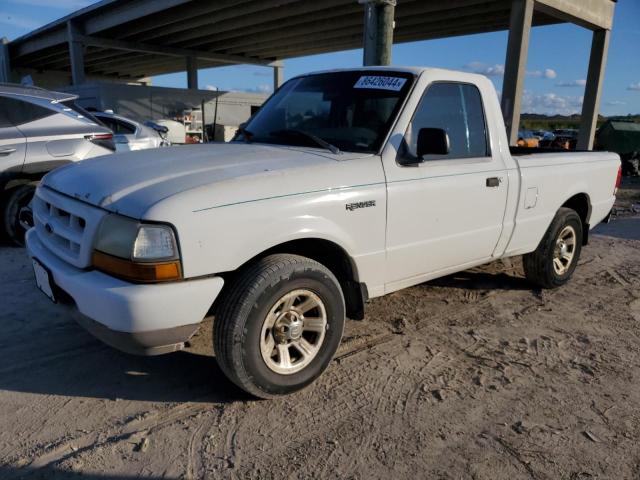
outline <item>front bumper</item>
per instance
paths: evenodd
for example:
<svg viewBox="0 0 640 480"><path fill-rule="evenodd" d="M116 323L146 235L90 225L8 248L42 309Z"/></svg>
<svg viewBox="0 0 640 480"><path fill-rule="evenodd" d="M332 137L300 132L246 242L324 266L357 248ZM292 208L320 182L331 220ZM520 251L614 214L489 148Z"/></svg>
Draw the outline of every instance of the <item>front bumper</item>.
<svg viewBox="0 0 640 480"><path fill-rule="evenodd" d="M34 228L27 232L26 241L29 256L36 259L48 269L61 302L71 309L72 316L93 335L110 345L126 352L145 355L156 355L181 349L185 343L195 332L221 290L224 282L221 276L159 284L132 284L95 270L81 270L62 260L47 249L40 241Z"/></svg>

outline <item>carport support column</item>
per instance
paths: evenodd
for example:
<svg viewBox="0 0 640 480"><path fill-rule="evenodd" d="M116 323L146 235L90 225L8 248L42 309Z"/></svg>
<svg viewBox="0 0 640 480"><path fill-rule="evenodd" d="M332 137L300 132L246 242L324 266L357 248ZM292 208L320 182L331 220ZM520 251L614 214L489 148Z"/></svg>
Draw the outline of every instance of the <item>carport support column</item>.
<svg viewBox="0 0 640 480"><path fill-rule="evenodd" d="M591 150L593 147L599 111L602 88L608 52L610 37L610 30L595 30L593 34L589 66L581 117L581 122L577 145L577 149L587 150Z"/></svg>
<svg viewBox="0 0 640 480"><path fill-rule="evenodd" d="M505 66L505 70L502 93L502 109L510 145L516 145L520 120L522 98L523 94L530 35L534 6L534 0L513 0L511 10L510 25Z"/></svg>
<svg viewBox="0 0 640 480"><path fill-rule="evenodd" d="M72 78L72 85L82 85L85 81L84 50L84 44L78 39L81 32L79 30L76 24L68 20L67 25L68 46L70 58Z"/></svg>
<svg viewBox="0 0 640 480"><path fill-rule="evenodd" d="M187 78L187 89L198 90L198 73L197 58L192 56L186 58Z"/></svg>
<svg viewBox="0 0 640 480"><path fill-rule="evenodd" d="M0 41L0 82L9 83L10 81L10 74L11 70L10 65L10 61L8 44L9 42L7 38L3 37Z"/></svg>
<svg viewBox="0 0 640 480"><path fill-rule="evenodd" d="M396 0L358 0L364 7L363 66L383 65L390 65L393 41L394 19Z"/></svg>
<svg viewBox="0 0 640 480"><path fill-rule="evenodd" d="M277 65L273 65L273 89L274 91L280 87L283 84L284 80L284 66L281 64L275 64Z"/></svg>

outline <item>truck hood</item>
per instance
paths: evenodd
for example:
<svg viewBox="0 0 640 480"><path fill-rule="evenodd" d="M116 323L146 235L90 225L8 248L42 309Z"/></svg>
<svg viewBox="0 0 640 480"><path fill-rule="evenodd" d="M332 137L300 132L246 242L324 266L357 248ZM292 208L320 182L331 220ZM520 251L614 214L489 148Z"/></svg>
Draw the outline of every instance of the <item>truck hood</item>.
<svg viewBox="0 0 640 480"><path fill-rule="evenodd" d="M346 153L336 155L316 149L258 144L221 143L153 149L103 156L68 165L57 169L45 176L43 183L47 187L95 206L136 218L141 218L147 210L161 200L186 191L227 181L290 169L303 169L363 155ZM321 188L328 188L332 185L317 185Z"/></svg>

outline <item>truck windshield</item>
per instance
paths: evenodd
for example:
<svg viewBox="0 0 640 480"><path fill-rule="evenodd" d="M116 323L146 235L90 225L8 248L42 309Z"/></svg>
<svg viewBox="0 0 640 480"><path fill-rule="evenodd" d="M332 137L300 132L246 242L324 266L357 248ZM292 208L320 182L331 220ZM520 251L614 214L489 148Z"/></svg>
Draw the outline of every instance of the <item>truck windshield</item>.
<svg viewBox="0 0 640 480"><path fill-rule="evenodd" d="M318 74L293 79L284 84L262 107L234 139L252 142L325 148L335 153L339 150L353 152L377 152L385 138L414 80L414 76L410 72L376 71L353 71Z"/></svg>

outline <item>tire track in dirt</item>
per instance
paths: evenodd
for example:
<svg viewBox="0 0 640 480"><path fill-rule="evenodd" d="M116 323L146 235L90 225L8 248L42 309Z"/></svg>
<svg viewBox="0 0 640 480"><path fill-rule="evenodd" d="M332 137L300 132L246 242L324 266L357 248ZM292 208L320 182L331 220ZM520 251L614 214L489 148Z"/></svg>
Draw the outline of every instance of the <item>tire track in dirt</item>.
<svg viewBox="0 0 640 480"><path fill-rule="evenodd" d="M128 438L139 432L185 420L211 408L208 404L197 404L189 403L176 406L162 415L163 420L159 423L154 420L162 413L158 411L154 412L142 420L129 422L121 429L111 433L107 429L59 442L55 447L40 454L28 465L33 468L40 468L57 463L91 449ZM389 398L396 402L401 401L397 396L402 394L402 382L399 376L394 376L392 371L390 375L377 381L373 392L377 398L374 410L377 414L370 416L369 430L375 429L374 418L387 413ZM389 343L401 344L406 336L389 333L383 333L354 343L351 347L338 353L336 360L341 365L345 360ZM497 294L494 290L465 308L458 309L456 313L431 317L427 325L418 325L413 331L417 333L427 328L430 323L447 319L451 321L465 316L483 304L486 304ZM353 411L354 402L357 406L357 398L367 398L357 390L341 392L342 401L336 406L335 412ZM230 429L227 438L227 453L234 466L240 468L238 453L235 441L240 425L236 424L236 429ZM342 368L336 379L339 385L351 385L346 379L348 368ZM309 428L307 434L298 441L307 441L319 432L314 428ZM314 427L321 427L328 419L316 419ZM245 448L252 450L257 446L252 442L245 443ZM79 355L86 349L80 348L72 354ZM98 440L104 435L108 435L105 440ZM340 422L339 416L333 422ZM372 431L371 438L376 434ZM376 394L382 390L382 395ZM351 463L351 468L356 465Z"/></svg>
<svg viewBox="0 0 640 480"><path fill-rule="evenodd" d="M378 397L372 412L368 410L369 421L360 424L347 438L359 439L358 433L363 425L371 431L370 440L357 443L364 450L370 450L373 442L377 441L380 424L376 425L374 421L397 412L404 418L417 410L420 391L413 385L408 387L398 372L398 365L388 370L373 383L357 384L363 380L363 361L382 349L398 356L403 352L405 339L424 338L417 334L437 322L455 322L472 313L477 309L488 305L493 298L500 295L500 291L492 290L480 298L474 297L470 305L462 307L456 306L456 312L446 311L431 317L400 335L392 334L387 332L354 341L339 350L335 363L328 373L327 386L335 389L339 402L331 402L334 412L319 418L310 413L304 413L296 404L300 398L296 395L296 401L278 400L265 405L258 403L251 403L251 414L268 418L271 425L276 424L275 432L261 438L252 438L250 429L254 429L256 424L245 426L241 422L227 423L227 419L239 414L237 409L222 408L221 423L226 431L228 440L225 447L233 459L234 466L237 471L245 471L252 467L243 465L239 460L240 451L253 451L259 446L269 444L288 429L279 426L269 414L275 402L291 410L290 415L309 422L305 433L297 436L297 444L309 444L314 438L330 431L337 425L359 422L364 418L359 407L370 406L366 399ZM101 445L119 441L147 429L159 429L189 419L201 412L213 408L208 404L198 404L188 403L172 408L167 412L163 410L154 411L151 417L163 416L161 422L147 417L139 422L133 422L113 431L109 429L63 441L55 447L44 452L31 463L32 467L48 466ZM326 397L322 394L318 400L307 391L301 402L311 401L303 407L322 412L322 402ZM188 469L197 470L196 433L188 447ZM254 464L266 464L265 459L282 452L286 445L281 448L271 448L268 454L259 453L256 457ZM604 275L608 271L594 268L603 266L595 260L586 265L592 276ZM572 293L589 284L588 278L581 277L569 292L565 289L564 294ZM540 304L555 301L557 293L540 295ZM359 458L351 458L346 466L352 470L357 469ZM340 458L346 454L336 447L329 455ZM437 352L429 361L441 358L444 354ZM289 429L301 427L303 423L297 421ZM522 295L531 297L531 291L525 291ZM240 448L238 439L244 439ZM236 434L229 436L234 427ZM330 465L328 461L324 465L325 469Z"/></svg>
<svg viewBox="0 0 640 480"><path fill-rule="evenodd" d="M134 419L124 424L121 428L111 431L107 428L101 431L94 431L71 439L65 438L54 444L53 448L40 447L41 452L34 455L31 461L26 465L32 469L44 468L78 455L90 450L127 439L142 432L150 432L160 428L192 417L205 410L212 409L210 405L186 403L174 407L166 411L157 410L139 419ZM7 480L24 476L17 471L15 476L8 476ZM12 466L11 462L6 466Z"/></svg>

